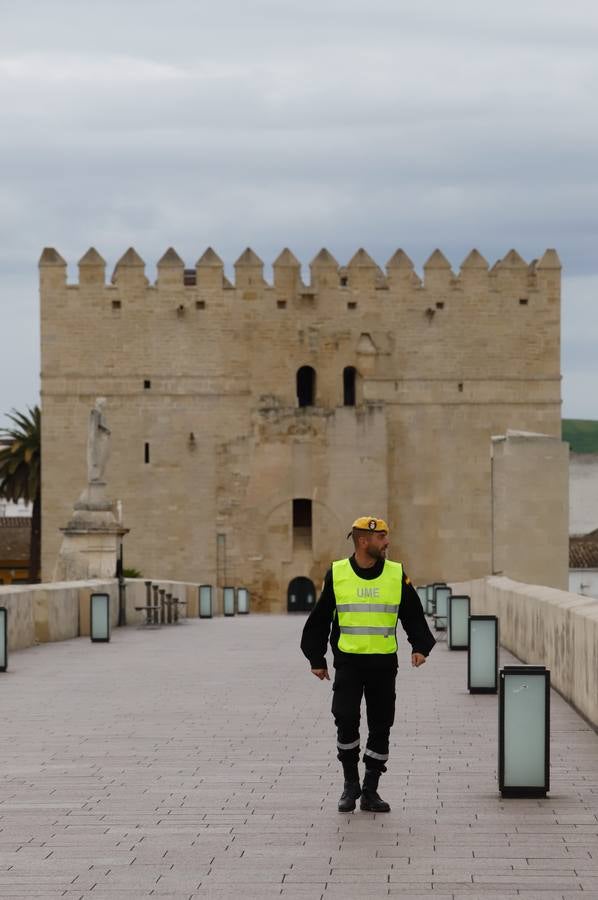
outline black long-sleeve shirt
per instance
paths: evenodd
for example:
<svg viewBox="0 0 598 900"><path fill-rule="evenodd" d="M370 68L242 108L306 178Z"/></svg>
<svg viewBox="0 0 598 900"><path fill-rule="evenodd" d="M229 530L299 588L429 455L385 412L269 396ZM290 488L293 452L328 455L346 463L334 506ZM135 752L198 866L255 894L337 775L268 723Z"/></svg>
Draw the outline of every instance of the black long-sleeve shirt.
<svg viewBox="0 0 598 900"><path fill-rule="evenodd" d="M337 647L340 634L331 568L325 576L322 592L304 627L301 642L302 651L309 661L312 668L327 668L325 656L329 640L333 654L335 667L347 664L354 664L393 668L397 667L397 653L385 654L357 654L345 653ZM419 596L403 570L402 593L398 616L413 651L427 656L436 642L426 622ZM375 579L381 575L384 567L384 559L378 560L373 567L364 569L358 566L353 555L350 559L351 567L358 577L367 580Z"/></svg>

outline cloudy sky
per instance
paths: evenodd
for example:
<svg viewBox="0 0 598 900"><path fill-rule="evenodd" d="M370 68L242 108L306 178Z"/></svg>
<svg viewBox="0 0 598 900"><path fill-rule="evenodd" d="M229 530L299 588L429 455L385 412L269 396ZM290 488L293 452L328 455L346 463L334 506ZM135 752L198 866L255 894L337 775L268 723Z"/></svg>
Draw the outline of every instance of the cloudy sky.
<svg viewBox="0 0 598 900"><path fill-rule="evenodd" d="M170 0L51 0L0 0L0 424L6 411L38 402L39 382L37 263L42 246L55 246L67 260L74 279L77 259L93 244L112 265L130 244L145 258L152 278L156 260L172 244L190 266L210 243L230 265L249 243L268 264L287 244L306 264L324 244L344 263L362 245L382 264L402 245L419 268L438 245L456 268L474 245L493 263L514 246L529 261L556 246L563 262L563 415L598 419L598 6L595 0L505 0L493 4L472 0Z"/></svg>

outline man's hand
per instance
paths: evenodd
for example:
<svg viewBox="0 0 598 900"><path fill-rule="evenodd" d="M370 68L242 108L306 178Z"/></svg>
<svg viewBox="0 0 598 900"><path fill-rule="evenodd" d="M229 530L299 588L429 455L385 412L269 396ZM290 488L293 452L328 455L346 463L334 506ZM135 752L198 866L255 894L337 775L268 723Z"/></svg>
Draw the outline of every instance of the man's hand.
<svg viewBox="0 0 598 900"><path fill-rule="evenodd" d="M311 671L315 676L321 680L329 680L328 668L322 668L316 669L312 668Z"/></svg>
<svg viewBox="0 0 598 900"><path fill-rule="evenodd" d="M426 657L420 653L416 652L411 654L411 661L412 667L419 667L426 662Z"/></svg>

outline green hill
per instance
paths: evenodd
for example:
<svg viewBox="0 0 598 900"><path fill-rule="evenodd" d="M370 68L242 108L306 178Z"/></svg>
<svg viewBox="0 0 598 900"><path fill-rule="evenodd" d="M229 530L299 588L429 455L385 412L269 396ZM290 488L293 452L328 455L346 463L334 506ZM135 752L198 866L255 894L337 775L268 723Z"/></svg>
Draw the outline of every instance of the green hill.
<svg viewBox="0 0 598 900"><path fill-rule="evenodd" d="M562 419L562 439L570 444L571 450L576 453L594 453L598 454L598 421L590 420Z"/></svg>

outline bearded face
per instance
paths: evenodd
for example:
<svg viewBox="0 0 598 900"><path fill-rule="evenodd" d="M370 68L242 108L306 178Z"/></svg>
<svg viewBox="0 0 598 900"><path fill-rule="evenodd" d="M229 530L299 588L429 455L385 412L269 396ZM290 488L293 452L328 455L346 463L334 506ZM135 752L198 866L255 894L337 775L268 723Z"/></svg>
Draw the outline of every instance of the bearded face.
<svg viewBox="0 0 598 900"><path fill-rule="evenodd" d="M385 559L389 543L388 534L385 532L377 532L367 535L364 548L364 552L374 561L381 559Z"/></svg>

